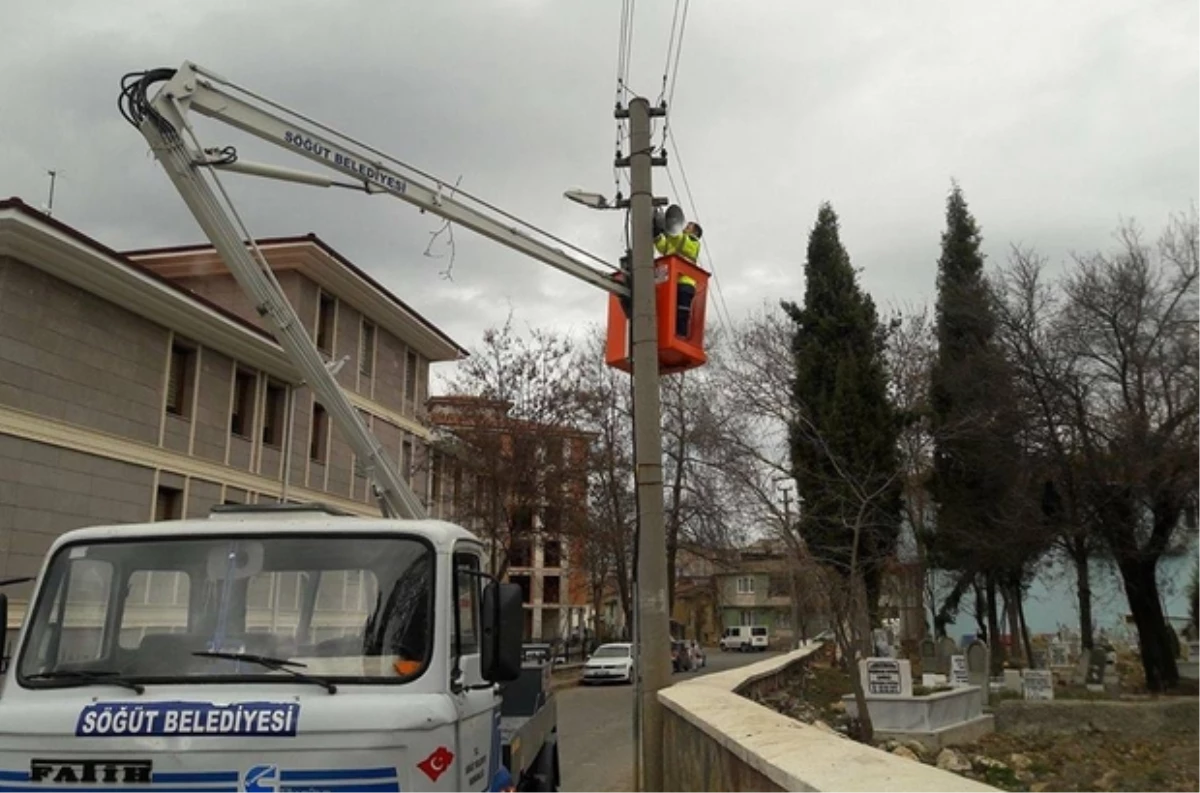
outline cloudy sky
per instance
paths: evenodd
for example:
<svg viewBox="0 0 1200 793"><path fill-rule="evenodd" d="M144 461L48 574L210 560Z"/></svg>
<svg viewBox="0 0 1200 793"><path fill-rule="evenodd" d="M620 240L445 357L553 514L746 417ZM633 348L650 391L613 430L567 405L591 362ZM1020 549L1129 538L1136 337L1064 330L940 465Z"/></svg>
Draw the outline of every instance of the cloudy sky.
<svg viewBox="0 0 1200 793"><path fill-rule="evenodd" d="M804 242L820 201L830 200L841 216L844 239L866 286L883 308L931 299L944 199L952 178L959 180L981 225L991 261L1002 260L1011 241L1035 245L1054 259L1107 244L1120 217L1134 217L1152 229L1198 198L1198 11L1193 0L972 3L697 2L689 4L673 96L671 168L656 170L656 192L668 196L686 172L727 313L735 319L763 301L801 296ZM621 213L591 211L562 199L573 186L613 194L616 79L622 5L618 0L451 2L208 0L202 3L57 0L10 9L0 32L0 192L44 204L50 167L60 171L54 216L119 249L201 241L200 230L115 104L122 73L192 61L452 182L611 261L622 252ZM603 296L592 288L465 231L458 232L452 281L441 276L448 261L422 255L439 221L401 202L231 175L224 178L256 236L317 233L468 347L512 309L519 322L578 330L603 318ZM637 2L629 74L632 91L658 99L675 2ZM206 145L238 143L243 158L309 168L307 162L212 123L200 124Z"/></svg>
<svg viewBox="0 0 1200 793"><path fill-rule="evenodd" d="M699 0L689 4L673 94L671 168L656 170L656 193L677 199L670 182L690 184L724 307L734 320L766 301L801 297L805 238L821 201L830 200L841 217L843 237L865 285L883 309L931 301L946 192L957 178L981 226L991 262L1002 261L1011 242L1034 245L1054 260L1107 245L1120 218L1134 218L1152 230L1199 198L1200 13L1195 0L899 3ZM0 194L44 204L50 168L59 170L54 216L118 249L199 242L202 234L137 134L120 116L115 103L122 74L190 60L452 182L613 262L622 251L621 213L590 211L561 198L569 187L613 194L616 80L622 5L618 0L442 0L420 3L355 0L53 1L7 8L0 34ZM469 348L512 310L520 323L580 331L605 316L600 292L465 231L458 232L452 281L441 276L448 261L422 255L440 222L398 201L228 175L225 180L256 237L317 233ZM629 76L632 91L659 99L675 2L644 0L636 4ZM239 144L243 158L309 168L305 161L200 119L205 145ZM1047 598L1066 609L1067 590Z"/></svg>

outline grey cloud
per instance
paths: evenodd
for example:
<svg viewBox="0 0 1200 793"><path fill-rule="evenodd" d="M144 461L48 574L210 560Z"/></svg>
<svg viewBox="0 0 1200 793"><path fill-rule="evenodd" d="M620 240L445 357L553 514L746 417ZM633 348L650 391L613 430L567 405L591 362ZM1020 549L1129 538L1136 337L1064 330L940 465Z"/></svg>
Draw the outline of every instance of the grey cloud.
<svg viewBox="0 0 1200 793"><path fill-rule="evenodd" d="M989 7L943 2L907 4L691 3L671 121L682 151L671 150L671 174L682 191L680 157L687 169L727 308L735 317L768 299L801 298L804 243L820 200L834 201L852 257L880 307L932 298L944 199L951 177L959 179L981 224L990 259L1002 260L1012 240L1035 245L1054 258L1106 244L1119 216L1136 216L1152 228L1196 198L1198 115L1197 7L1175 0L1147 6L1116 2L1020 3ZM190 60L452 181L523 217L615 262L621 251L621 216L568 205L560 195L572 186L613 193L614 97L620 3L532 3L227 2L201 3L29 3L0 33L1 191L39 204L45 197L47 167L63 169L55 215L116 248L199 241L201 234L136 134L115 111L117 83L124 72ZM453 281L440 277L447 260L421 256L439 221L399 202L228 176L238 207L257 236L316 232L468 346L513 308L519 321L577 331L604 318L604 294L459 229ZM638 3L631 82L636 91L658 98L673 3ZM247 158L304 167L301 161L214 124L201 124L206 144L236 142ZM656 190L673 193L666 172L657 171Z"/></svg>

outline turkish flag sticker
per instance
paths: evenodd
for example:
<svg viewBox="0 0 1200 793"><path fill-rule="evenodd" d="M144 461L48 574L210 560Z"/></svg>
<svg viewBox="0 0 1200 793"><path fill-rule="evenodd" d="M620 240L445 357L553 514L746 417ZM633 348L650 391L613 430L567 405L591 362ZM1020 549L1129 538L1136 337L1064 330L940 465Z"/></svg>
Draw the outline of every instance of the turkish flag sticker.
<svg viewBox="0 0 1200 793"><path fill-rule="evenodd" d="M417 765L420 770L434 782L449 768L454 758L454 754L444 746L439 746L435 751Z"/></svg>

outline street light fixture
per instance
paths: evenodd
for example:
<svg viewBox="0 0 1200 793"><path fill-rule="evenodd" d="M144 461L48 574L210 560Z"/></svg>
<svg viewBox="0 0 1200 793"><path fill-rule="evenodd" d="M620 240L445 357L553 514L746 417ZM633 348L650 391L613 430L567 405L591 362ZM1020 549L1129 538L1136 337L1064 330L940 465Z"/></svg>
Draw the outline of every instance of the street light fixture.
<svg viewBox="0 0 1200 793"><path fill-rule="evenodd" d="M606 197L598 193L590 192L576 189L565 191L564 196L568 199L575 202L594 209L612 209L617 208L616 204L610 203Z"/></svg>

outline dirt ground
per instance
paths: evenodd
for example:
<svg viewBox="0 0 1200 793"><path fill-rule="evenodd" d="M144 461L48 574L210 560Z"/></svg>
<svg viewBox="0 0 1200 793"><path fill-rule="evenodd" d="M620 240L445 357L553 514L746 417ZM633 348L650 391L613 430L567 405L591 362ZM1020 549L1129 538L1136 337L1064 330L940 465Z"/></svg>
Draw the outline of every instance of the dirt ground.
<svg viewBox="0 0 1200 793"><path fill-rule="evenodd" d="M1196 733L1131 736L1091 732L1071 735L1041 735L1031 736L994 733L971 745L953 748L956 773L1002 789L1016 791L1200 791L1200 737ZM851 691L847 675L839 669L813 664L785 688L757 698L761 704L809 724L819 722L853 738L858 728L845 714L840 695ZM890 741L879 747L936 765L939 753L925 752L913 741L901 747Z"/></svg>

